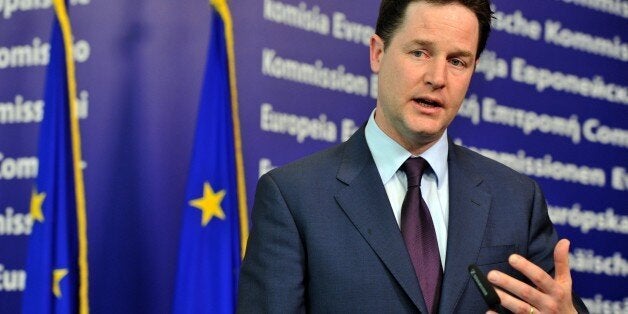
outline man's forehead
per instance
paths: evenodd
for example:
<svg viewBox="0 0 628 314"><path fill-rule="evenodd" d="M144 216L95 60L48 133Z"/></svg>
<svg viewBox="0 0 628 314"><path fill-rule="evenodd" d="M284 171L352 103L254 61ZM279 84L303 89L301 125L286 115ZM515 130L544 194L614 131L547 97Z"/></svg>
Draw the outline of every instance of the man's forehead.
<svg viewBox="0 0 628 314"><path fill-rule="evenodd" d="M394 41L401 33L405 40L404 45L410 44L421 45L433 45L439 41L443 40L441 32L447 28L448 34L455 35L457 44L467 43L474 47L460 47L459 50L464 51L468 51L468 49L476 49L479 42L479 21L474 12L457 2L453 2L444 4L421 1L413 1L406 8L402 21L390 40ZM472 34L476 34L476 36L469 37ZM474 43L469 41L474 39Z"/></svg>

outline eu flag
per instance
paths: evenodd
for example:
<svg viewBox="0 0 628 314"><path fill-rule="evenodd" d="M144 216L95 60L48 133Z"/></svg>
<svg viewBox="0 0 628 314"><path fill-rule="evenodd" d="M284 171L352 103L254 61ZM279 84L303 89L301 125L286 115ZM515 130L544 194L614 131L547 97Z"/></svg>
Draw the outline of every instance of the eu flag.
<svg viewBox="0 0 628 314"><path fill-rule="evenodd" d="M210 29L210 39L204 80L198 114L194 145L189 173L183 217L173 313L233 313L235 309L238 274L246 240L248 236L248 223L244 182L235 80L232 23L226 0L211 0L212 14Z"/></svg>
<svg viewBox="0 0 628 314"><path fill-rule="evenodd" d="M85 201L81 163L81 155L73 61L70 24L66 5L63 0L54 0L55 15L50 43L50 58L47 70L44 98L45 102L44 117L40 127L38 176L31 197L30 213L33 220L33 229L30 237L26 267L27 277L22 307L23 313L88 313L88 309L86 217L85 212Z"/></svg>

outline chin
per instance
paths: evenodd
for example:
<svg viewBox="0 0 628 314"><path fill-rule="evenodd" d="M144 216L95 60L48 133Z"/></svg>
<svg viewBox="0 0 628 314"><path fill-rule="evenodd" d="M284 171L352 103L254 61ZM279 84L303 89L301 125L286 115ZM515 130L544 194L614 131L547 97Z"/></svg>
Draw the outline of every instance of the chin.
<svg viewBox="0 0 628 314"><path fill-rule="evenodd" d="M443 130L437 129L429 129L422 128L418 129L414 129L410 131L415 140L418 140L422 142L427 141L432 141L438 139L443 134Z"/></svg>
<svg viewBox="0 0 628 314"><path fill-rule="evenodd" d="M440 124L435 124L434 121L419 121L412 126L408 129L413 133L417 135L426 137L439 136L443 133L445 128Z"/></svg>

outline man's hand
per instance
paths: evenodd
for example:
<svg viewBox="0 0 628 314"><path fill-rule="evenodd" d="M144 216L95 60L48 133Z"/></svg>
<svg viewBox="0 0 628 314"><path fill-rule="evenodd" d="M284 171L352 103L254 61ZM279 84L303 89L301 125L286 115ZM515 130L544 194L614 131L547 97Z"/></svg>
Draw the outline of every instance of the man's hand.
<svg viewBox="0 0 628 314"><path fill-rule="evenodd" d="M542 313L577 313L572 301L572 281L570 273L568 257L569 247L569 240L563 239L557 243L554 251L555 277L553 278L543 270L521 256L514 254L509 257L509 264L528 278L536 287L531 286L496 270L490 271L487 276L490 282L502 289L496 289L501 301L502 306L515 313L535 314ZM486 313L496 313L490 311Z"/></svg>

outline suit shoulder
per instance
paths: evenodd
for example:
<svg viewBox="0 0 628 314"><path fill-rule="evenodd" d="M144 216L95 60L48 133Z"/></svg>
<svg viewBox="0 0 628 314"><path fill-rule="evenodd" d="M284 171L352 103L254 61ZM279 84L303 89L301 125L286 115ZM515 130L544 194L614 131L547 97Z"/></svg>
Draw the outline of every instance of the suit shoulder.
<svg viewBox="0 0 628 314"><path fill-rule="evenodd" d="M480 172L491 174L487 178L492 178L498 182L507 182L513 180L515 180L523 184L530 185L528 184L535 185L535 181L527 176L497 161L465 147L457 145L453 145L455 153L462 159L469 160L475 169Z"/></svg>
<svg viewBox="0 0 628 314"><path fill-rule="evenodd" d="M288 179L293 180L297 178L333 172L335 174L342 159L344 148L344 143L342 143L314 153L310 155L301 158L269 171L266 175L270 176L275 180Z"/></svg>

